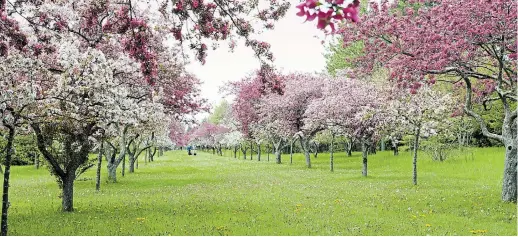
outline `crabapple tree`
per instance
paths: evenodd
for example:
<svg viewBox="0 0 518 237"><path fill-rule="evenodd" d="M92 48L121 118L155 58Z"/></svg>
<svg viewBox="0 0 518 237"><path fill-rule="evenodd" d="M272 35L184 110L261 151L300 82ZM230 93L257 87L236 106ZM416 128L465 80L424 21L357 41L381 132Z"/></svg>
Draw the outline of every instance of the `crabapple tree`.
<svg viewBox="0 0 518 237"><path fill-rule="evenodd" d="M360 41L364 43L364 56L358 58L360 67L358 72L368 73L377 65L382 64L390 70L392 81L415 92L421 84L437 82L435 76L440 75L442 81L454 82L461 81L466 91L463 111L477 121L484 135L502 142L506 148L501 197L503 201L517 202L517 153L516 121L518 110L513 109L516 99L517 82L516 71L516 52L517 38L515 30L517 15L517 2L509 0L490 1L476 0L454 0L422 1L409 1L403 7L385 2L381 4L371 3L372 9L361 23L353 24L345 24L341 30L345 45ZM501 132L490 132L487 127L488 122L473 109L475 92L473 85L476 81L486 81L492 85L492 93L486 95L484 100L497 100L501 102L503 118Z"/></svg>

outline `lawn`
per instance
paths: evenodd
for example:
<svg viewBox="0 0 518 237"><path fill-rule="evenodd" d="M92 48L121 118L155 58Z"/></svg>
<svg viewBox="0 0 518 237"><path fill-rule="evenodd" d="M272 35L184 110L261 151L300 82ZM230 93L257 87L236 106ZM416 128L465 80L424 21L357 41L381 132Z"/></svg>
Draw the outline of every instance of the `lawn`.
<svg viewBox="0 0 518 237"><path fill-rule="evenodd" d="M380 152L369 157L369 178L361 177L361 158L359 153L354 153L352 157L347 157L342 153L335 154L335 172L328 171L328 154L320 154L313 162L313 168L307 169L300 154L296 154L293 165L289 165L289 155L283 155L283 164L278 165L273 162L273 155L267 163L265 153L261 162L223 157L201 152L196 156L188 156L185 151L172 151L150 163L141 163L135 173L121 177L118 171L118 183L113 184L105 183L107 170L103 170L103 182L99 193L95 192L94 169L87 172L76 181L74 203L76 211L72 213L60 213L61 202L56 182L45 167L38 170L31 166L12 168L11 205L9 216L9 235L16 235L517 235L517 204L501 203L500 196L503 167L503 148L468 149L443 162L433 161L424 155L418 162L418 186L412 185L412 166L410 153L402 152L396 157L389 152Z"/></svg>

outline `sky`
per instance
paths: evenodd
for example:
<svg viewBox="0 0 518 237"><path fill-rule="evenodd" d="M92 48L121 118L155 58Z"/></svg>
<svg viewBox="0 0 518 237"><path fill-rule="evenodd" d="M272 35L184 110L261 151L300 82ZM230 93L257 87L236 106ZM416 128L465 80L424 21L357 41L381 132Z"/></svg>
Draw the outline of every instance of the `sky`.
<svg viewBox="0 0 518 237"><path fill-rule="evenodd" d="M321 30L316 29L316 21L303 23L306 18L296 16L296 5L300 2L297 0L291 0L292 5L284 18L277 22L274 30L267 31L256 38L265 41L271 44L271 50L275 58L274 65L284 72L320 72L325 70L324 46L321 43L325 36ZM198 61L194 61L186 67L188 71L195 74L203 83L201 90L201 94L213 107L218 104L223 99L223 95L220 93L219 88L229 81L237 81L260 67L259 60L255 57L252 49L245 47L243 41L236 47L233 53L229 52L228 43L222 42L217 50L209 50L205 65L201 65ZM206 113L195 116L199 121L209 114ZM227 98L228 102L233 98Z"/></svg>

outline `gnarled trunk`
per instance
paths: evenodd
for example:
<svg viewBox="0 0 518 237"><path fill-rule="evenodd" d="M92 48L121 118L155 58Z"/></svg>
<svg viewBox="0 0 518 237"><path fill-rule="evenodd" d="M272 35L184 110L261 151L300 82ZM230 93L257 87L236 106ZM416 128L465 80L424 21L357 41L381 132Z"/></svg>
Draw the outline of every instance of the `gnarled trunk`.
<svg viewBox="0 0 518 237"><path fill-rule="evenodd" d="M504 170L502 192L502 200L508 202L515 202L516 204L517 198L517 151L518 153L517 147L517 143L515 139L510 139L505 145L506 149L504 165Z"/></svg>

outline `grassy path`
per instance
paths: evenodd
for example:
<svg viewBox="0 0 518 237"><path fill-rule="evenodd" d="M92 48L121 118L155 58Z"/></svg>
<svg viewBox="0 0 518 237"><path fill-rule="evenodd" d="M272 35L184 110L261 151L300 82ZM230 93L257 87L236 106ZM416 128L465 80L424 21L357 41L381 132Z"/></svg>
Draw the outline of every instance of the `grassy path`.
<svg viewBox="0 0 518 237"><path fill-rule="evenodd" d="M135 173L120 177L120 169L118 173L119 182L115 184L102 183L100 194L95 192L94 169L80 177L86 181L76 181L74 202L77 211L73 213L60 213L59 191L54 179L45 168L36 171L33 167L13 167L12 173L10 221L10 235L517 235L516 205L499 202L503 162L503 148L486 148L460 154L456 158L440 163L423 157L419 162L419 186L413 187L411 180L411 154L403 152L396 158L388 152L381 152L369 158L369 178L361 178L361 164L359 153L350 158L338 153L334 173L328 171L328 156L322 153L314 162L314 169L305 169L302 156L296 155L293 165L285 164L277 165L272 161L241 160L199 152L197 156L188 156L182 151L168 152L153 163L141 164ZM282 156L285 163L289 156Z"/></svg>

